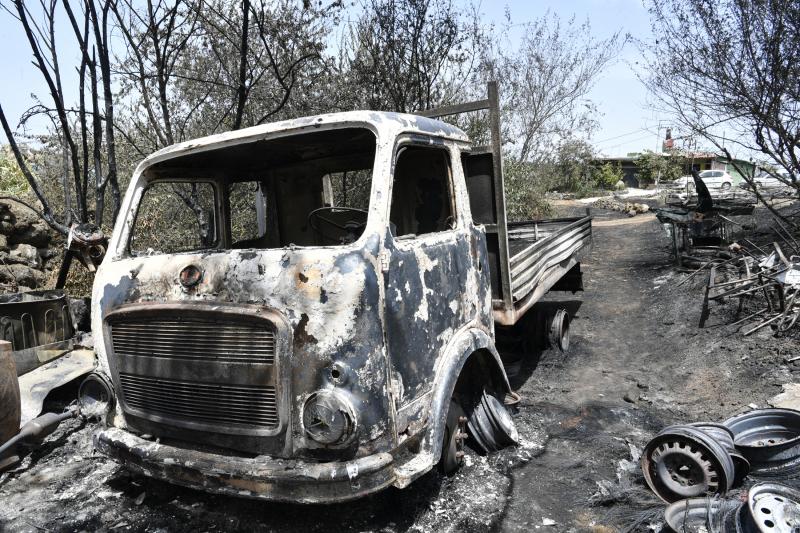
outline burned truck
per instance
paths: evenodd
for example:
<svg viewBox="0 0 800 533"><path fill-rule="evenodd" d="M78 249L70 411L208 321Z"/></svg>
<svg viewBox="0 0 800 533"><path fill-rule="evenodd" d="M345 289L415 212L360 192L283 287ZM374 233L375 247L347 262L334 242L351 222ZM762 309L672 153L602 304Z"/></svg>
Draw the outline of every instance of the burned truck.
<svg viewBox="0 0 800 533"><path fill-rule="evenodd" d="M450 472L460 464L467 423L482 424L486 432L511 433L514 426L500 408L510 386L495 344L495 327L512 327L542 295L554 287L576 290L580 280L579 252L591 241L590 217L508 224L506 220L495 88L489 100L438 111L443 115L487 107L493 117L493 147L475 149L461 130L444 122L416 115L361 111L322 115L258 126L173 145L150 156L136 169L92 292L92 324L99 364L86 394L100 397L105 427L94 436L97 449L135 471L180 485L237 496L310 503L345 501L391 486L403 487L438 465ZM469 420L478 411L495 419Z"/></svg>

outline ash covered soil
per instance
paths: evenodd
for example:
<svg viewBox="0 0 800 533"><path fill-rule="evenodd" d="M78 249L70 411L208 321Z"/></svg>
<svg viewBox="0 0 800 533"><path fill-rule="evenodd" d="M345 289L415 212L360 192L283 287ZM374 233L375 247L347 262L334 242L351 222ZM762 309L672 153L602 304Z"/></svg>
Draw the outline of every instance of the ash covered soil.
<svg viewBox="0 0 800 533"><path fill-rule="evenodd" d="M210 495L132 474L92 451L91 436L96 427L76 420L64 424L16 469L0 476L0 530L5 531L410 531L658 531L662 506L645 488L638 467L638 452L657 431L671 423L723 419L748 409L748 405L766 406L766 400L781 391L781 384L797 381L795 363L784 363L795 354L795 341L774 338L768 327L747 338L725 324L731 321L731 309L713 309L708 328L698 329L704 276L678 287L686 275L671 267L666 236L651 214L628 218L615 213L596 211L593 249L583 264L585 293L548 298L566 305L573 314L571 347L567 354L552 350L529 354L511 366L511 379L523 399L513 411L522 444L485 458L470 452L465 467L451 479L432 472L404 490L391 489L357 502L330 506L305 506L268 503Z"/></svg>

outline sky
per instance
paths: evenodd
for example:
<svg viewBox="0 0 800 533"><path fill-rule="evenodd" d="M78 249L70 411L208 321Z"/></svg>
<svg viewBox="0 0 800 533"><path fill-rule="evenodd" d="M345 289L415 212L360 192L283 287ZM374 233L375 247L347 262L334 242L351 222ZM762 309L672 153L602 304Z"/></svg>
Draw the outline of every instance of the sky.
<svg viewBox="0 0 800 533"><path fill-rule="evenodd" d="M623 50L618 60L601 74L588 96L596 105L601 116L597 117L600 127L592 138L592 143L603 155L618 156L647 149L660 151L661 140L669 123L668 116L659 114L648 101L648 92L636 77L633 67L639 59L639 52L634 44L629 43ZM506 7L510 11L512 22L523 22L536 19L550 11L556 14L565 21L574 15L578 23L588 19L595 39L606 39L618 31L638 39L646 40L651 36L649 15L641 0L564 0L560 2L547 2L519 0L503 2L484 1L481 7L488 19L500 26L504 20ZM522 29L519 25L511 29L510 40L514 43Z"/></svg>
<svg viewBox="0 0 800 533"><path fill-rule="evenodd" d="M648 102L648 93L638 80L631 66L638 60L639 51L630 43L623 51L617 62L603 72L595 84L589 96L600 112L598 119L600 127L591 141L602 154L612 156L658 148L669 117L658 114ZM479 8L489 22L502 26L507 8L514 22L519 23L539 18L550 10L565 20L574 15L579 22L589 19L595 37L600 39L608 37L619 30L641 40L650 36L650 26L648 14L641 0L563 0L559 2L544 2L533 0L517 0L503 1L483 0ZM47 89L41 77L32 64L28 46L18 22L5 11L0 11L0 39L6 51L0 60L4 75L0 85L0 103L13 126L21 115L33 102L31 92L46 97ZM66 23L57 28L57 40L67 43L61 50L74 50ZM518 23L510 29L509 40L514 43L523 29ZM60 59L65 66L78 61L76 51L73 57L66 56ZM65 86L76 86L66 81Z"/></svg>

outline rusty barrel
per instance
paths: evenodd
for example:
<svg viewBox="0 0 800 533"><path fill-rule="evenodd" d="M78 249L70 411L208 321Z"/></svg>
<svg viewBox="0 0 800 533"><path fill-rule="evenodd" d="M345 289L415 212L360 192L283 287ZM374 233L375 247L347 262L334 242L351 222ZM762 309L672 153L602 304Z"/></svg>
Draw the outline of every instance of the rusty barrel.
<svg viewBox="0 0 800 533"><path fill-rule="evenodd" d="M20 392L15 362L12 353L11 342L0 340L0 445L18 433L20 422ZM0 469L2 467L5 457L0 457Z"/></svg>

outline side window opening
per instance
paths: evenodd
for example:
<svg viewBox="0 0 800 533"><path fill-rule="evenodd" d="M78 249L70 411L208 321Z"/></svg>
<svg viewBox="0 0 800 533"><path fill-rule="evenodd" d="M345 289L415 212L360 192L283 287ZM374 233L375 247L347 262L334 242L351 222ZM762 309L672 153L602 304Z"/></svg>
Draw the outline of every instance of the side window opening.
<svg viewBox="0 0 800 533"><path fill-rule="evenodd" d="M135 255L146 255L156 253L173 253L212 248L218 241L218 225L215 214L216 196L214 186L208 182L174 182L165 181L152 183L143 193L130 242L130 252Z"/></svg>
<svg viewBox="0 0 800 533"><path fill-rule="evenodd" d="M451 168L449 154L445 149L416 146L409 146L400 149L397 156L393 183L390 219L393 234L398 237L411 237L449 230L453 228L455 224L453 197L451 183Z"/></svg>
<svg viewBox="0 0 800 533"><path fill-rule="evenodd" d="M273 210L268 209L267 200L266 181L249 181L235 182L228 185L228 194L231 241L233 249L260 248L269 246L268 240L269 234L274 234L275 230L269 231L270 226L274 226L274 221Z"/></svg>
<svg viewBox="0 0 800 533"><path fill-rule="evenodd" d="M322 207L309 214L309 223L318 243L326 245L346 244L356 241L364 231L367 221L372 182L372 169L353 169L328 173L322 176Z"/></svg>

